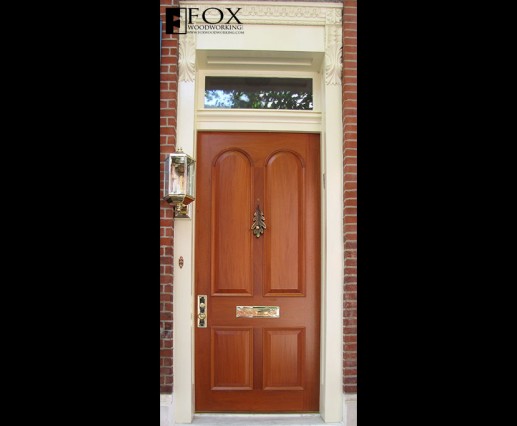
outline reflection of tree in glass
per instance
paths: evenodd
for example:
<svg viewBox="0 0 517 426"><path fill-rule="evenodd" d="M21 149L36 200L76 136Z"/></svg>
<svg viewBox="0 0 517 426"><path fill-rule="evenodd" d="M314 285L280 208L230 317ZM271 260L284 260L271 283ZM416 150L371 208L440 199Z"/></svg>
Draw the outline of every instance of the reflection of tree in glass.
<svg viewBox="0 0 517 426"><path fill-rule="evenodd" d="M313 108L312 97L312 93L307 92L284 90L263 90L256 92L233 90L224 91L222 90L206 90L205 95L205 107L226 108L263 109L280 109L303 110L310 110Z"/></svg>
<svg viewBox="0 0 517 426"><path fill-rule="evenodd" d="M229 93L222 90L205 90L205 108L231 108L232 102L232 98Z"/></svg>

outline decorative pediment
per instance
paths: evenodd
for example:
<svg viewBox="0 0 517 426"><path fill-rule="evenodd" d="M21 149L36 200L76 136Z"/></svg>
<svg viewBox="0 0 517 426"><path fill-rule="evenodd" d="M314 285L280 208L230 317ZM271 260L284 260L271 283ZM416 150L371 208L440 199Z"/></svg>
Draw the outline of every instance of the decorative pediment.
<svg viewBox="0 0 517 426"><path fill-rule="evenodd" d="M325 28L325 82L329 85L341 85L342 57L342 3L280 2L241 2L229 0L225 2L216 3L205 1L180 1L180 7L194 7L199 9L199 12L192 22L196 24L202 23L202 14L206 11L205 17L210 21L216 22L220 17L220 13L217 8L231 8L234 12L239 9L237 16L241 23L246 27L246 24L300 26L321 26ZM196 56L195 51L196 45L195 34L191 33L179 36L179 82L193 82L195 78L196 66Z"/></svg>

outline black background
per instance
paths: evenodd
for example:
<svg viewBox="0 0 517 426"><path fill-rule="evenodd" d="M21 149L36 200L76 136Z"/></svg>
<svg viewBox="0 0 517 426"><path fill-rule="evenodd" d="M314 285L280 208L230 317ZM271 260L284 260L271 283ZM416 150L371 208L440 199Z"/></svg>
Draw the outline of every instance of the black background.
<svg viewBox="0 0 517 426"><path fill-rule="evenodd" d="M513 157L505 149L515 143L512 110L503 102L514 100L508 73L510 14L467 4L454 9L437 4L408 2L358 3L358 357L358 418L360 426L385 422L411 425L476 422L502 423L510 394L505 389L511 370L513 331L514 248L512 203L514 196ZM112 5L102 2L75 6L46 5L21 11L4 53L6 124L3 165L4 236L4 385L13 402L22 402L19 418L51 420L52 424L159 424L159 388L159 111L158 4Z"/></svg>

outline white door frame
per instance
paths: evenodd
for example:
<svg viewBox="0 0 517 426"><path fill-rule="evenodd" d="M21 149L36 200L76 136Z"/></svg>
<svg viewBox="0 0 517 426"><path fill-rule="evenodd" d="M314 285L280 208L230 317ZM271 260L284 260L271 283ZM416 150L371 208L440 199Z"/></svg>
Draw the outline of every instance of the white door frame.
<svg viewBox="0 0 517 426"><path fill-rule="evenodd" d="M248 2L226 1L221 3L221 7L241 8L238 15L244 26L244 35L209 35L188 33L179 37L179 69L176 146L195 157L196 149L196 135L198 130L255 131L295 131L320 133L321 137L321 310L320 355L320 414L325 422L341 422L343 413L342 384L342 328L344 259L343 254L343 151L341 64L341 27L342 3L278 2ZM315 111L204 110L199 100L200 84L206 72L217 73L217 67L244 75L255 73L258 61L261 69L278 74L294 76L310 75L314 77ZM174 229L173 350L174 402L173 415L177 424L192 422L195 404L194 361L194 250L195 218L175 220ZM214 7L214 3L194 1L181 2L181 7L198 7L200 16L204 9ZM181 255L185 260L181 269L176 261ZM240 57L254 58L254 61L238 61ZM210 61L209 57L219 57L219 61Z"/></svg>

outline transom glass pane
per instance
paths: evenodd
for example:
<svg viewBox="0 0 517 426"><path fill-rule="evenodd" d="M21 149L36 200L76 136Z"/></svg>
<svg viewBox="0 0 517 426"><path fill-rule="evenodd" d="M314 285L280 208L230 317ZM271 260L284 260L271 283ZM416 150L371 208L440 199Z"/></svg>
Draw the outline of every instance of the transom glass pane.
<svg viewBox="0 0 517 426"><path fill-rule="evenodd" d="M311 78L239 77L218 77L210 76L205 78L205 87L204 108L233 108L256 109L274 109L307 110L313 110L313 91Z"/></svg>

